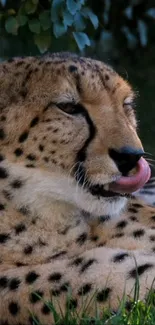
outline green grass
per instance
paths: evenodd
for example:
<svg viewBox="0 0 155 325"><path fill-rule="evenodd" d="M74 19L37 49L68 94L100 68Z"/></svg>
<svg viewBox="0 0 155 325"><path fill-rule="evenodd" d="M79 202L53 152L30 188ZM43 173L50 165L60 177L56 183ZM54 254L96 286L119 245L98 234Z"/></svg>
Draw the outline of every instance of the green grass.
<svg viewBox="0 0 155 325"><path fill-rule="evenodd" d="M76 310L72 304L72 298L70 294L68 295L67 300L67 306L66 311L64 316L62 313L58 298L57 299L58 306L57 311L52 302L53 301L47 302L44 301L45 305L49 308L51 313L53 314L54 320L54 325L155 325L155 290L150 289L144 302L139 299L139 281L136 282L134 289L134 297L132 300L124 296L117 311L118 312L113 312L109 309L104 310L102 317L99 316L99 313L95 299L95 295L84 300L82 311L79 316L76 311ZM91 305L91 304L95 304L96 310L96 316L91 318L87 310ZM33 319L33 325L43 325L35 316L31 315Z"/></svg>

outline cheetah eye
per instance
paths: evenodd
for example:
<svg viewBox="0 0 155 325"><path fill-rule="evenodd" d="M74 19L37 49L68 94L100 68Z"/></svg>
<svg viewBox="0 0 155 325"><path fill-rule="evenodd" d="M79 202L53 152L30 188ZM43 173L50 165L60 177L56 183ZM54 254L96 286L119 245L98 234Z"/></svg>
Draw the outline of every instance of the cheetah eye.
<svg viewBox="0 0 155 325"><path fill-rule="evenodd" d="M80 113L78 111L78 104L70 103L57 103L56 106L64 112L68 114L74 115L72 114L76 114Z"/></svg>

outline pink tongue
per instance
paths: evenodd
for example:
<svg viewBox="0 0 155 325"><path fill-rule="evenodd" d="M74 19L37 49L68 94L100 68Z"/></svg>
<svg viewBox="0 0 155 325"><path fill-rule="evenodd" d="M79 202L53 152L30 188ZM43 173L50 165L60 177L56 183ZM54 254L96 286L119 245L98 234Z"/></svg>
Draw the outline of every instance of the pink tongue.
<svg viewBox="0 0 155 325"><path fill-rule="evenodd" d="M122 193L130 193L134 192L144 186L145 183L149 180L151 173L150 168L148 164L144 158L140 158L140 159L137 164L137 171L135 175L125 177L123 176L117 181L110 184L109 189L110 191Z"/></svg>

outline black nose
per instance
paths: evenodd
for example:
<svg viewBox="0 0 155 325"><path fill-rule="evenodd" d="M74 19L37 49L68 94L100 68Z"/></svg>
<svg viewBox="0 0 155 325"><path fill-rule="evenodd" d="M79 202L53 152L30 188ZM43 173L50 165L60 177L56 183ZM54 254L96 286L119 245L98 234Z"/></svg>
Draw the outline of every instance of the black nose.
<svg viewBox="0 0 155 325"><path fill-rule="evenodd" d="M113 149L114 148L109 149L109 154L116 164L119 170L124 176L128 174L130 170L137 166L136 165L139 159L144 155L144 151L141 149L135 149L131 147L123 147L119 150Z"/></svg>

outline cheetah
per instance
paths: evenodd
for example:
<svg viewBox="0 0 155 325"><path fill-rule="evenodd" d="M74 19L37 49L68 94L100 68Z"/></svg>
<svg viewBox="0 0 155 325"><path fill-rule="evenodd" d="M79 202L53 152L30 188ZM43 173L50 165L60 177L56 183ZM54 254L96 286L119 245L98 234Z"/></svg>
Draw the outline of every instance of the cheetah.
<svg viewBox="0 0 155 325"><path fill-rule="evenodd" d="M70 307L80 314L83 307L83 301L95 294L95 305L87 305L89 314L93 316L97 307L101 315L107 306L116 311L125 292L127 298L134 296L134 286L138 274L140 283L139 299L145 299L154 280L155 272L155 208L147 205L132 194L146 183L150 176L149 166L143 157L144 151L136 130L136 119L133 107L135 95L130 85L111 68L102 62L68 53L58 53L37 57L14 58L0 64L0 226L0 320L2 324L16 325L20 324L24 325L33 324L32 315L36 315L42 324L54 324L54 319L46 302L52 301L57 311L61 305L61 312L65 313L68 294L71 291Z"/></svg>

